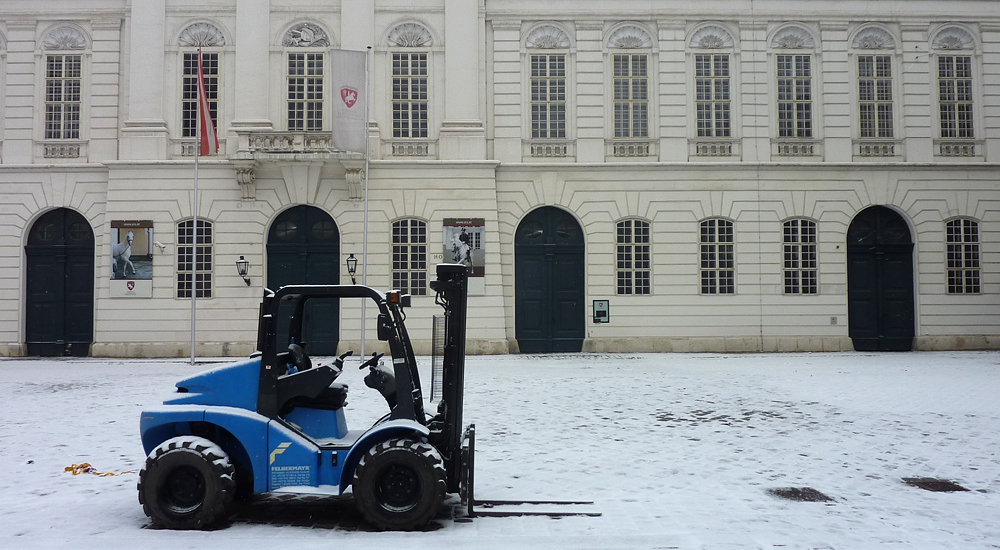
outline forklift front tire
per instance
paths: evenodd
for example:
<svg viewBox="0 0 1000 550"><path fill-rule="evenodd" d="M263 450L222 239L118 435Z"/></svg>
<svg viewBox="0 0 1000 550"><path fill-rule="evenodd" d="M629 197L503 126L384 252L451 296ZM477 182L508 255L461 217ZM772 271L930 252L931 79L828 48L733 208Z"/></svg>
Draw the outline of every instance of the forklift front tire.
<svg viewBox="0 0 1000 550"><path fill-rule="evenodd" d="M217 445L208 439L192 436L181 436L166 441L152 451L139 475L138 489L140 504L156 526L181 530L206 528L226 514L233 500L235 491L234 470L227 454Z"/></svg>
<svg viewBox="0 0 1000 550"><path fill-rule="evenodd" d="M356 505L367 521L379 530L412 530L422 527L437 514L446 493L446 473L443 460L437 450L427 442L408 439L392 439L373 446L361 459L355 471L353 490Z"/></svg>

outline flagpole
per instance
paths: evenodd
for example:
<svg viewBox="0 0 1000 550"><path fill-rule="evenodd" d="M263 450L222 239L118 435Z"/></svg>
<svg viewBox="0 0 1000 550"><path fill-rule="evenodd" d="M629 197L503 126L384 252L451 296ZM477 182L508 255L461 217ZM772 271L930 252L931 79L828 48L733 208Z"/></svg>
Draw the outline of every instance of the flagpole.
<svg viewBox="0 0 1000 550"><path fill-rule="evenodd" d="M201 117L200 90L202 75L202 50L199 45L198 52L198 81L196 85L196 144L194 170L193 203L192 207L193 217L192 231L191 282L191 329L190 364L195 365L196 331L197 256L198 234L198 191L199 169L199 158L201 154Z"/></svg>
<svg viewBox="0 0 1000 550"><path fill-rule="evenodd" d="M368 219L369 213L368 193L369 169L369 148L370 94L370 74L369 67L372 50L372 46L368 46L366 51L365 74L366 81L365 88L365 103L366 109L364 125L365 135L364 203L363 236L362 267L362 284L367 286ZM361 357L365 358L366 322L366 306L367 300L362 300L361 346Z"/></svg>

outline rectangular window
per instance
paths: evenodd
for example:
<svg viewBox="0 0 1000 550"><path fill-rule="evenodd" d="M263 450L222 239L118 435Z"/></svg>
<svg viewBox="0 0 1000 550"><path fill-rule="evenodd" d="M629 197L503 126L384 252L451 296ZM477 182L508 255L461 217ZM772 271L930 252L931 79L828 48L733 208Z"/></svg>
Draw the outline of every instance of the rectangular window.
<svg viewBox="0 0 1000 550"><path fill-rule="evenodd" d="M196 241L193 220L188 220L178 224L177 243L177 298L191 298L192 288L196 293L196 298L212 298L213 238L213 228L211 222L199 218L197 228L197 239Z"/></svg>
<svg viewBox="0 0 1000 550"><path fill-rule="evenodd" d="M788 220L783 225L783 262L784 290L785 294L816 294L818 290L818 267L816 222L809 220Z"/></svg>
<svg viewBox="0 0 1000 550"><path fill-rule="evenodd" d="M614 104L615 138L643 138L648 137L648 91L647 56L639 54L630 55L616 54L613 58L614 83Z"/></svg>
<svg viewBox="0 0 1000 550"><path fill-rule="evenodd" d="M623 295L638 294L650 294L651 257L650 252L650 230L649 223L641 220L626 220L617 222L617 294Z"/></svg>
<svg viewBox="0 0 1000 550"><path fill-rule="evenodd" d="M891 56L887 55L858 55L858 61L859 121L861 138L878 138L889 139L894 137Z"/></svg>
<svg viewBox="0 0 1000 550"><path fill-rule="evenodd" d="M813 138L813 131L812 111L813 105L812 92L811 55L777 55L778 132L778 138Z"/></svg>
<svg viewBox="0 0 1000 550"><path fill-rule="evenodd" d="M79 139L82 97L82 55L47 55L46 60L45 99L45 139Z"/></svg>
<svg viewBox="0 0 1000 550"><path fill-rule="evenodd" d="M392 279L394 288L412 295L427 295L427 280L426 223L420 220L404 219L392 223Z"/></svg>
<svg viewBox="0 0 1000 550"><path fill-rule="evenodd" d="M182 137L193 138L197 136L196 131L198 102L197 91L198 61L198 53L184 53L183 57L182 98ZM213 120L218 124L218 92L219 76L218 53L202 53L202 61L205 84L209 107Z"/></svg>
<svg viewBox="0 0 1000 550"><path fill-rule="evenodd" d="M947 222L946 226L947 242L947 262L948 294L977 294L981 293L980 278L981 269L980 264L979 229L976 221L967 219L960 219Z"/></svg>
<svg viewBox="0 0 1000 550"><path fill-rule="evenodd" d="M940 138L964 138L969 139L974 138L972 83L972 58L968 56L939 56L938 62L939 105L940 119Z"/></svg>
<svg viewBox="0 0 1000 550"><path fill-rule="evenodd" d="M695 55L695 73L697 128L697 137L716 137L723 138L732 136L731 109L731 93L729 55L723 54L699 55Z"/></svg>
<svg viewBox="0 0 1000 550"><path fill-rule="evenodd" d="M426 53L395 53L393 57L393 138L428 138L428 69Z"/></svg>
<svg viewBox="0 0 1000 550"><path fill-rule="evenodd" d="M530 102L532 129L532 138L557 138L562 139L566 137L566 64L565 55L531 55Z"/></svg>
<svg viewBox="0 0 1000 550"><path fill-rule="evenodd" d="M287 107L288 131L323 131L324 105L324 53L291 53L288 57L288 74L287 79L288 100Z"/></svg>
<svg viewBox="0 0 1000 550"><path fill-rule="evenodd" d="M735 294L734 225L732 221L721 219L710 219L700 222L700 258L701 294Z"/></svg>

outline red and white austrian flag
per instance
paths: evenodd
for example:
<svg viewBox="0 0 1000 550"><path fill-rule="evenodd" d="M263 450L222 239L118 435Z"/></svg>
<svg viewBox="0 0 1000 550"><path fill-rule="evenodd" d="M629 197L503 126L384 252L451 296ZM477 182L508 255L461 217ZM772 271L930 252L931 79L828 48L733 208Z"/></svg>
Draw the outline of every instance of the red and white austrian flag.
<svg viewBox="0 0 1000 550"><path fill-rule="evenodd" d="M344 151L364 153L366 149L368 130L366 107L366 72L367 52L342 50L331 50L331 68L332 90L339 90L341 102L333 101L332 116L332 143L335 148Z"/></svg>

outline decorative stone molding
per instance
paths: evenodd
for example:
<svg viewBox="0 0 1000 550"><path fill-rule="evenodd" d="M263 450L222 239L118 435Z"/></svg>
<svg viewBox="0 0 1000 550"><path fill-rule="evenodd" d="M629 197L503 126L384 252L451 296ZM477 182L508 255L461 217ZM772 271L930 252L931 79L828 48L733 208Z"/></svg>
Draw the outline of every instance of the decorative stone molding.
<svg viewBox="0 0 1000 550"><path fill-rule="evenodd" d="M854 140L855 151L854 152L856 157L876 157L880 158L893 157L899 157L900 142L895 140L869 141L868 140Z"/></svg>
<svg viewBox="0 0 1000 550"><path fill-rule="evenodd" d="M552 25L543 25L535 29L527 36L526 45L529 48L544 49L564 49L570 47L570 40L567 34L561 29Z"/></svg>
<svg viewBox="0 0 1000 550"><path fill-rule="evenodd" d="M349 200L356 201L364 200L363 186L365 173L363 168L359 168L351 166L347 166L348 163L344 163L347 168L345 175L348 191Z"/></svg>
<svg viewBox="0 0 1000 550"><path fill-rule="evenodd" d="M716 140L706 141L696 140L692 142L693 148L693 155L697 157L730 157L734 155L734 148L735 140Z"/></svg>
<svg viewBox="0 0 1000 550"><path fill-rule="evenodd" d="M634 25L626 25L619 28L612 32L608 40L608 46L611 48L634 49L652 47L653 41L650 35L643 29Z"/></svg>
<svg viewBox="0 0 1000 550"><path fill-rule="evenodd" d="M722 27L717 25L707 25L694 33L691 38L690 43L690 48L701 49L725 49L734 47L735 42L729 31Z"/></svg>
<svg viewBox="0 0 1000 550"><path fill-rule="evenodd" d="M199 22L188 26L180 34L178 40L178 45L184 47L217 47L226 45L225 37L219 29L210 23L203 22Z"/></svg>
<svg viewBox="0 0 1000 550"><path fill-rule="evenodd" d="M43 46L45 50L83 50L87 48L87 40L82 33L78 29L71 27L65 26L60 27L48 32L43 39Z"/></svg>
<svg viewBox="0 0 1000 550"><path fill-rule="evenodd" d="M803 28L798 26L788 26L778 31L773 37L771 41L771 47L777 49L810 49L815 47L815 42L810 32Z"/></svg>
<svg viewBox="0 0 1000 550"><path fill-rule="evenodd" d="M47 143L43 145L43 157L51 159L54 158L70 158L75 159L81 157L81 144L57 143L55 144Z"/></svg>
<svg viewBox="0 0 1000 550"><path fill-rule="evenodd" d="M520 30L521 26L521 20L492 20L491 24L494 30Z"/></svg>
<svg viewBox="0 0 1000 550"><path fill-rule="evenodd" d="M895 48L895 41L889 32L883 29L876 27L869 27L860 31L855 37L852 44L853 48L864 50L876 50L891 49Z"/></svg>
<svg viewBox="0 0 1000 550"><path fill-rule="evenodd" d="M394 47L428 47L432 46L433 38L431 34L424 26L417 23L410 22L401 24L392 29L387 37L388 45Z"/></svg>
<svg viewBox="0 0 1000 550"><path fill-rule="evenodd" d="M620 158L625 157L649 157L653 156L654 150L654 143L650 140L635 140L631 141L613 141L611 144L611 150L612 156Z"/></svg>
<svg viewBox="0 0 1000 550"><path fill-rule="evenodd" d="M235 168L237 182L240 186L242 193L242 200L249 201L255 200L255 187L254 183L256 175L256 162L249 163L236 163Z"/></svg>
<svg viewBox="0 0 1000 550"><path fill-rule="evenodd" d="M283 37L282 44L285 47L329 47L331 43L326 32L318 26L309 22L304 22L295 25L288 30Z"/></svg>
<svg viewBox="0 0 1000 550"><path fill-rule="evenodd" d="M957 27L947 27L937 33L932 43L934 49L943 50L970 50L975 48L975 42L972 36L964 29Z"/></svg>

